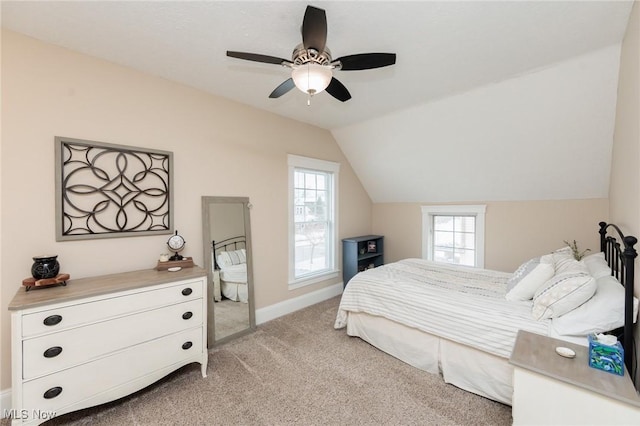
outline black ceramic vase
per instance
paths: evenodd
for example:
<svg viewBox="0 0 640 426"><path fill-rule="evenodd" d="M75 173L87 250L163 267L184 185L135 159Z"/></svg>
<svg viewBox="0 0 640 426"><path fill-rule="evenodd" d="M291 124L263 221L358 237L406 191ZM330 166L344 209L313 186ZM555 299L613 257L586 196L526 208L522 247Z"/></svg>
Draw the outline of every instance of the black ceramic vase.
<svg viewBox="0 0 640 426"><path fill-rule="evenodd" d="M57 255L52 256L41 256L33 257L34 262L31 268L31 271L33 278L38 279L53 278L57 276L60 268L59 262L57 260Z"/></svg>

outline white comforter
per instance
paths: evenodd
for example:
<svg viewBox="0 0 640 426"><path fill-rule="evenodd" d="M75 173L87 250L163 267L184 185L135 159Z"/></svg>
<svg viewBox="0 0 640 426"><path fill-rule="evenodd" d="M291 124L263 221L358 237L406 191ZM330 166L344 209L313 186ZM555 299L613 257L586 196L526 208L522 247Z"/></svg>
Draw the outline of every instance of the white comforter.
<svg viewBox="0 0 640 426"><path fill-rule="evenodd" d="M348 311L361 312L386 318L420 330L506 358L510 355L519 328L540 334L548 335L550 320L536 321L531 317L531 302L515 302L505 300L506 282L511 274L502 272L442 264L419 259L406 259L357 274L347 285L343 294L335 323L335 329L347 326Z"/></svg>
<svg viewBox="0 0 640 426"><path fill-rule="evenodd" d="M221 280L226 282L243 283L247 283L247 263L240 263L240 264L225 266L221 268L220 276Z"/></svg>

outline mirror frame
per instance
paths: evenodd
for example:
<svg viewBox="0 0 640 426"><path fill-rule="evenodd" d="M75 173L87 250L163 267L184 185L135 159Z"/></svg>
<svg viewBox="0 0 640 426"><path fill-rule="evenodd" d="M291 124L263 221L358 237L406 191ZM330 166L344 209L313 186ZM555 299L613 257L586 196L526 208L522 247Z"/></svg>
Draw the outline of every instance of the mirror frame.
<svg viewBox="0 0 640 426"><path fill-rule="evenodd" d="M254 331L256 327L253 282L252 243L250 221L250 202L248 197L204 196L202 196L203 249L205 269L207 270L207 304L208 308L207 317L207 349ZM214 293L213 274L211 258L211 231L209 206L212 204L227 204L230 203L239 203L243 204L245 237L245 246L247 257L247 284L249 319L249 327L238 332L231 334L220 339L215 339L215 308Z"/></svg>

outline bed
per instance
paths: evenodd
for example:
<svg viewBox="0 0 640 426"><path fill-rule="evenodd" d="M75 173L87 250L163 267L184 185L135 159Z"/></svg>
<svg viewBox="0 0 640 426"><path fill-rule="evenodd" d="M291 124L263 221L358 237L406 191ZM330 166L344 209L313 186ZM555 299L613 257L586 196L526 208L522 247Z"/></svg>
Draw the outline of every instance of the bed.
<svg viewBox="0 0 640 426"><path fill-rule="evenodd" d="M625 350L625 363L630 372L635 372L635 348L632 341L632 330L637 314L637 299L633 297L634 281L635 237L624 236L617 226L601 222L600 227L601 252L588 255L578 263L569 247L526 261L515 273L510 273L431 262L421 259L406 259L359 273L350 280L343 293L335 322L335 329L346 328L348 335L357 337L417 368L436 374L441 374L445 381L470 392L511 405L513 368L508 362L517 332L521 329L586 345L588 333L610 332L619 336Z"/></svg>
<svg viewBox="0 0 640 426"><path fill-rule="evenodd" d="M247 269L246 248L246 240L244 235L226 239L218 242L212 241L212 264L214 275L218 273L219 279L219 287L218 280L214 280L214 300L219 301L224 297L237 302L248 303Z"/></svg>

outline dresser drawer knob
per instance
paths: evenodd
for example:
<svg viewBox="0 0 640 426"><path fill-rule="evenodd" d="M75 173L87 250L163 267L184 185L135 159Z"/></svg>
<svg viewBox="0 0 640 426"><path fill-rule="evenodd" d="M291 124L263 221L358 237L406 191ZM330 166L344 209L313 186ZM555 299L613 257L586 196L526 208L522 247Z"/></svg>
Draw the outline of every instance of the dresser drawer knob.
<svg viewBox="0 0 640 426"><path fill-rule="evenodd" d="M47 317L46 317L43 322L45 326L51 326L56 325L62 321L62 316L60 315L51 315Z"/></svg>
<svg viewBox="0 0 640 426"><path fill-rule="evenodd" d="M49 389L44 393L43 397L46 399L50 399L54 398L58 396L62 393L62 387L54 387Z"/></svg>
<svg viewBox="0 0 640 426"><path fill-rule="evenodd" d="M182 316L183 319L186 320L190 319L193 315L193 313L189 311L187 312L185 312Z"/></svg>
<svg viewBox="0 0 640 426"><path fill-rule="evenodd" d="M190 294L194 291L190 288L186 288L182 290L182 294L185 296L191 295Z"/></svg>
<svg viewBox="0 0 640 426"><path fill-rule="evenodd" d="M182 345L182 349L186 350L192 347L192 342L188 341L186 342Z"/></svg>
<svg viewBox="0 0 640 426"><path fill-rule="evenodd" d="M62 351L62 347L58 346L54 346L45 350L43 354L45 358L52 358L58 356Z"/></svg>

